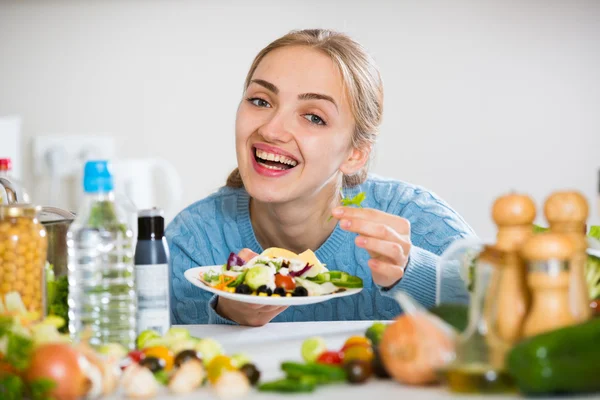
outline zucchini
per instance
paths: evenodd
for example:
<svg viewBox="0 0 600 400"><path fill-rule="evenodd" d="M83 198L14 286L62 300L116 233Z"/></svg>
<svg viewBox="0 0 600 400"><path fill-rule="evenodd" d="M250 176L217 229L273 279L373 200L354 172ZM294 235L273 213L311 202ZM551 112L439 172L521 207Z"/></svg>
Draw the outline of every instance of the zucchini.
<svg viewBox="0 0 600 400"><path fill-rule="evenodd" d="M508 354L506 360L507 369L521 392L527 395L542 395L584 393L600 392L600 349L598 345L600 341L600 319L594 319L583 323L554 330L525 339L515 345Z"/></svg>
<svg viewBox="0 0 600 400"><path fill-rule="evenodd" d="M461 304L456 304L446 303L434 307L428 310L428 311L437 316L455 328L457 331L462 332L465 330L468 324L468 312L469 314L468 306Z"/></svg>

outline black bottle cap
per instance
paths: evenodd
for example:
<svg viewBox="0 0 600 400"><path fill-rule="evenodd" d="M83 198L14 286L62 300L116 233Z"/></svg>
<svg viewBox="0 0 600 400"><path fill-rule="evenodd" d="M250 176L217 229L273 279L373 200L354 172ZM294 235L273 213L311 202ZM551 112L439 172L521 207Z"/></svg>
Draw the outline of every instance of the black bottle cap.
<svg viewBox="0 0 600 400"><path fill-rule="evenodd" d="M138 211L138 240L153 240L151 239L159 240L163 238L164 234L164 223L163 210L156 208Z"/></svg>

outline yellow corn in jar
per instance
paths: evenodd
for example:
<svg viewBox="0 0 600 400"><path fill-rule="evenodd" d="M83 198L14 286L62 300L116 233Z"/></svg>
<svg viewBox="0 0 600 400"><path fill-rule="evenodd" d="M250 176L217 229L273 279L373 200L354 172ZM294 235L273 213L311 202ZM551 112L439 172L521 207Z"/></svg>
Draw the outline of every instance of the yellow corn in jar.
<svg viewBox="0 0 600 400"><path fill-rule="evenodd" d="M43 275L47 254L47 237L45 227L38 221L38 213L42 208L28 204L14 204L12 205L0 205L0 295L3 300L8 292L18 292L27 311L38 313L41 318L45 314L44 283Z"/></svg>

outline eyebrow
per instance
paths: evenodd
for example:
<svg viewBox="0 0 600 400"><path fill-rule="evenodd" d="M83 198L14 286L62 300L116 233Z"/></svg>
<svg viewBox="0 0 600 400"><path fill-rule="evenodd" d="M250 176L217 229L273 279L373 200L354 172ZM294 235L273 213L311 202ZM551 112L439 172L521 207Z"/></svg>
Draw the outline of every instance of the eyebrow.
<svg viewBox="0 0 600 400"><path fill-rule="evenodd" d="M325 100L331 102L337 109L338 107L334 99L330 96L322 94L314 93L305 93L299 95L297 99L304 100ZM254 83L264 87L275 94L279 94L279 89L273 84L267 81L260 79L252 79L249 83Z"/></svg>

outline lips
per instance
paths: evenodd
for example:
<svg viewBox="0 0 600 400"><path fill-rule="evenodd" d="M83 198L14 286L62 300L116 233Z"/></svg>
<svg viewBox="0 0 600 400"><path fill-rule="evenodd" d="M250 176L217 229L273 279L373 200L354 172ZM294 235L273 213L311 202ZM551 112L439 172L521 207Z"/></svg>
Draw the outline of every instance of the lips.
<svg viewBox="0 0 600 400"><path fill-rule="evenodd" d="M291 154L281 149L260 143L254 145L252 149L253 153L252 161L256 171L262 175L270 177L275 177L283 175L287 173L298 165L299 161Z"/></svg>

